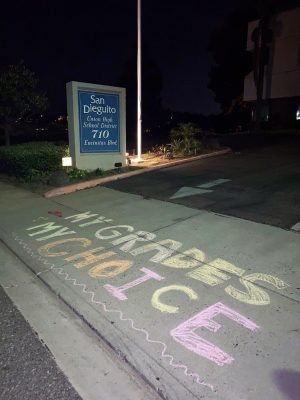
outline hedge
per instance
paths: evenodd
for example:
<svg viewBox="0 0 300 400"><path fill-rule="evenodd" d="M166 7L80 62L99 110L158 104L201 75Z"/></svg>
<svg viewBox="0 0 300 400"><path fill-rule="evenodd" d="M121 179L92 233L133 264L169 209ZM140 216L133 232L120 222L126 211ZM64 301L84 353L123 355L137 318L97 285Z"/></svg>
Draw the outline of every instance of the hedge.
<svg viewBox="0 0 300 400"><path fill-rule="evenodd" d="M29 143L19 144L6 147L2 146L0 148L0 172L9 174L17 177L26 178L36 175L45 175L61 168L62 158L68 154L68 146L59 146L49 142L31 142Z"/></svg>

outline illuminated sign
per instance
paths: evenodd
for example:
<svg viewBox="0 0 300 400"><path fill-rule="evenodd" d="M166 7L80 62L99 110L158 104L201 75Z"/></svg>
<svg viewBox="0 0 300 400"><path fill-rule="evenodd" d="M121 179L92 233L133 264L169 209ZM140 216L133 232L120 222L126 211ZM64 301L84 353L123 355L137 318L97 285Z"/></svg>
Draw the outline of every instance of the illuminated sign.
<svg viewBox="0 0 300 400"><path fill-rule="evenodd" d="M78 90L78 97L79 119L80 147L80 153L107 153L120 152L120 107L119 94L107 93L102 93L98 91L90 91Z"/></svg>

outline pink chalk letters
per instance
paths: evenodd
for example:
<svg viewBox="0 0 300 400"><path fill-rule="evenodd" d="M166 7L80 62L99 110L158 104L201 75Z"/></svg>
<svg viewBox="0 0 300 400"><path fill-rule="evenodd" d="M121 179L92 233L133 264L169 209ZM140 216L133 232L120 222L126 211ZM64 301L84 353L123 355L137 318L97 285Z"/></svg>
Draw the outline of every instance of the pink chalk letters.
<svg viewBox="0 0 300 400"><path fill-rule="evenodd" d="M230 364L234 359L234 358L210 342L201 338L195 331L200 328L203 327L213 332L217 332L221 328L220 324L212 319L219 314L223 314L230 319L236 322L240 325L252 331L259 329L259 327L253 322L247 318L221 303L219 302L202 311L188 320L173 329L170 333L173 339L191 351L221 366L225 364Z"/></svg>
<svg viewBox="0 0 300 400"><path fill-rule="evenodd" d="M104 288L109 292L115 297L122 301L127 300L127 297L123 292L133 287L138 285L151 279L154 279L158 281L162 280L165 278L158 274L146 268L142 268L140 269L144 274L145 275L135 280L123 285L118 287L108 284L104 285Z"/></svg>

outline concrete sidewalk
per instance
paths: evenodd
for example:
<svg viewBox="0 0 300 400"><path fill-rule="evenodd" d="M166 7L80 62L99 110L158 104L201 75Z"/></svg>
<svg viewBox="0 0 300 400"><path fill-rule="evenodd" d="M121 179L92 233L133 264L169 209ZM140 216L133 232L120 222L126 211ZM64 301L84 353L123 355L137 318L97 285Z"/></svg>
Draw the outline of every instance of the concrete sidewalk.
<svg viewBox="0 0 300 400"><path fill-rule="evenodd" d="M42 280L85 321L92 326L101 338L165 399L276 400L288 399L299 388L300 364L300 350L295 344L299 338L300 324L299 320L300 282L299 264L300 248L300 235L280 229L185 207L99 187L52 199L48 199L1 184L1 238L28 266Z"/></svg>
<svg viewBox="0 0 300 400"><path fill-rule="evenodd" d="M6 293L0 288L1 319L0 324L0 387L0 399L7 400L105 400L109 399L118 400L154 400L159 398L131 369L100 341L96 334L67 306L48 289L37 276L31 273L17 257L8 250L6 246L0 243L0 257L1 261L0 276L0 281Z"/></svg>

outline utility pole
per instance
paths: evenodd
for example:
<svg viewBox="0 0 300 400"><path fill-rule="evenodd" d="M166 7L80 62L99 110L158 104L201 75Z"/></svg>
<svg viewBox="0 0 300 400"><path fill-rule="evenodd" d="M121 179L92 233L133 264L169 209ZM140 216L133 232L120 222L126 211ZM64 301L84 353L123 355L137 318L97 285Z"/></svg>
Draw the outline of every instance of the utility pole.
<svg viewBox="0 0 300 400"><path fill-rule="evenodd" d="M264 61L263 57L265 50L265 39L266 23L266 19L263 15L259 21L256 44L255 45L256 58L255 73L256 92L255 123L255 133L260 133L261 131L262 108L264 88Z"/></svg>
<svg viewBox="0 0 300 400"><path fill-rule="evenodd" d="M141 23L141 0L137 0L137 58L137 161L142 160L141 153L142 155L142 61L142 46Z"/></svg>
<svg viewBox="0 0 300 400"><path fill-rule="evenodd" d="M265 88L265 66L267 61L266 58L267 46L272 40L272 33L269 28L269 24L270 6L268 2L264 2L260 0L258 4L258 8L259 20L255 41L255 56L254 75L254 79L256 87L255 121L254 129L255 133L261 133L262 110Z"/></svg>

